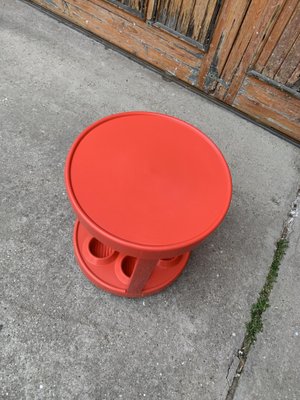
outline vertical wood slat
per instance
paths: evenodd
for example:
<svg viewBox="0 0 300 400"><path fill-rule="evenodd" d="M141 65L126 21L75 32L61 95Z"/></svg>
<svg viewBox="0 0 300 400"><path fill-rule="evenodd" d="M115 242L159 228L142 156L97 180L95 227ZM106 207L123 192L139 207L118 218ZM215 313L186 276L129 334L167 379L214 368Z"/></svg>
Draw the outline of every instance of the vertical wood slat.
<svg viewBox="0 0 300 400"><path fill-rule="evenodd" d="M168 12L169 4L171 0L160 0L157 12L157 20L164 25L166 24Z"/></svg>
<svg viewBox="0 0 300 400"><path fill-rule="evenodd" d="M274 27L274 28L268 38L267 42L263 48L261 53L257 60L254 68L256 72L261 72L267 63L268 60L279 40L295 9L297 5L299 0L287 0Z"/></svg>
<svg viewBox="0 0 300 400"><path fill-rule="evenodd" d="M217 98L224 100L233 82L238 81L240 83L244 74L239 69L242 60L249 45L253 40L255 34L258 30L257 24L264 11L265 5L261 0L251 0L248 8L236 37L236 39L224 66L221 76L222 81L226 82L226 86L218 84L214 93ZM230 105L231 100L228 97L227 101Z"/></svg>
<svg viewBox="0 0 300 400"><path fill-rule="evenodd" d="M175 30L176 30L176 26L177 22L181 7L181 0L170 0L168 9L167 14L167 18L165 24L168 28Z"/></svg>
<svg viewBox="0 0 300 400"><path fill-rule="evenodd" d="M216 17L215 13L218 2L218 0L160 0L158 6L157 21L168 28L190 39L192 39L198 42L204 46L206 44L206 40L212 20Z"/></svg>
<svg viewBox="0 0 300 400"><path fill-rule="evenodd" d="M234 0L228 0L223 3L223 6L220 11L220 17L217 23L209 49L209 51L205 58L205 62L201 66L198 81L199 88L208 93L212 92L215 88L217 84L234 43L236 37L238 33L251 0L239 0L239 3Z"/></svg>
<svg viewBox="0 0 300 400"><path fill-rule="evenodd" d="M279 68L277 73L274 77L275 81L285 84L289 79L293 73L300 59L300 33L298 37L299 38L297 38L286 57Z"/></svg>
<svg viewBox="0 0 300 400"><path fill-rule="evenodd" d="M204 43L206 38L211 21L215 8L217 4L217 0L210 0L207 5L205 13L205 17L201 25L198 40L199 42Z"/></svg>
<svg viewBox="0 0 300 400"><path fill-rule="evenodd" d="M153 18L155 10L156 2L155 0L148 0L146 3L146 20L151 21Z"/></svg>
<svg viewBox="0 0 300 400"><path fill-rule="evenodd" d="M288 87L292 87L298 83L299 81L298 87L296 88L298 91L300 84L300 61L292 74L286 83Z"/></svg>
<svg viewBox="0 0 300 400"><path fill-rule="evenodd" d="M266 42L271 31L284 4L285 0L269 0L266 2L261 2L261 0L253 0L250 5L249 9L234 46L227 61L222 74L222 79L228 83L228 89L222 85L218 85L215 95L220 99L231 105L245 76L247 71L255 61L256 56L259 55L261 50Z"/></svg>
<svg viewBox="0 0 300 400"><path fill-rule="evenodd" d="M180 32L182 34L187 36L187 35L192 17L192 15L194 7L195 0L182 0L182 3L177 22L176 26L176 30Z"/></svg>
<svg viewBox="0 0 300 400"><path fill-rule="evenodd" d="M130 7L140 12L144 11L143 10L143 1L137 0L130 0L130 4L129 2Z"/></svg>
<svg viewBox="0 0 300 400"><path fill-rule="evenodd" d="M291 48L299 33L300 19L300 3L299 1L296 7L292 16L284 31L274 49L267 62L265 67L261 73L266 76L274 80L274 78L279 69L283 59L285 59Z"/></svg>
<svg viewBox="0 0 300 400"><path fill-rule="evenodd" d="M191 24L193 27L191 34L191 38L195 40L199 41L199 38L201 30L205 16L207 7L209 2L209 0L202 1L196 0L193 12L191 19Z"/></svg>

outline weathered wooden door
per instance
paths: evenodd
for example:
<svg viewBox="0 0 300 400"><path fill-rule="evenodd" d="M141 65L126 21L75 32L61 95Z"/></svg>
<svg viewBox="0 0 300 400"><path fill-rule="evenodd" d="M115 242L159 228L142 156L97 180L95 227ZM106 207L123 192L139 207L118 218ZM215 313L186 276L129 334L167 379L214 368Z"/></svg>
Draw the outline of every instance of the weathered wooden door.
<svg viewBox="0 0 300 400"><path fill-rule="evenodd" d="M226 38L228 26L223 28L216 34L209 58L201 70L199 87L223 101L250 115L257 120L275 128L284 133L300 140L300 15L300 2L296 0L271 0L267 1L253 0L249 5L244 2L247 10L238 31L234 36L234 42L229 53L227 47L233 41ZM235 18L239 15L237 11L233 14ZM243 1L238 1L239 8Z"/></svg>
<svg viewBox="0 0 300 400"><path fill-rule="evenodd" d="M300 140L300 95L299 91L300 55L300 0L125 0L31 0L37 3L159 68L169 75L174 76L218 99L244 112L253 118L294 138Z"/></svg>

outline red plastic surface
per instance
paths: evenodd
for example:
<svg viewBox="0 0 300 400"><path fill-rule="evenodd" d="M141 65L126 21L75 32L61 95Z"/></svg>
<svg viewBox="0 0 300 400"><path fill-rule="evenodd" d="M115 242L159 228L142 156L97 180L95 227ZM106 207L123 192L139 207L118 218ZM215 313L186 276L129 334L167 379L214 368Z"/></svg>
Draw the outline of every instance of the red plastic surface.
<svg viewBox="0 0 300 400"><path fill-rule="evenodd" d="M228 209L231 198L231 177L226 161L215 144L196 128L176 118L156 113L133 112L113 115L98 121L89 127L77 138L68 155L66 166L66 184L69 197L79 220L91 235L104 244L123 254L146 260L158 260L162 258L175 257L192 249L221 223ZM155 268L155 262L150 269L145 261L142 268L140 262L136 269L147 271ZM135 282L143 279L137 272ZM79 259L82 269L84 264Z"/></svg>
<svg viewBox="0 0 300 400"><path fill-rule="evenodd" d="M100 288L116 295L128 297L141 297L156 293L168 286L181 274L189 258L189 252L167 260L154 260L154 265L151 269L151 273L145 284L140 286L141 282L140 278L135 280L137 286L130 291L129 288L136 259L132 257L113 251L110 256L103 257L103 254L91 254L91 250L89 245L94 239L86 229L77 221L74 228L74 245L76 257L82 271L90 281ZM142 265L141 274L145 272Z"/></svg>

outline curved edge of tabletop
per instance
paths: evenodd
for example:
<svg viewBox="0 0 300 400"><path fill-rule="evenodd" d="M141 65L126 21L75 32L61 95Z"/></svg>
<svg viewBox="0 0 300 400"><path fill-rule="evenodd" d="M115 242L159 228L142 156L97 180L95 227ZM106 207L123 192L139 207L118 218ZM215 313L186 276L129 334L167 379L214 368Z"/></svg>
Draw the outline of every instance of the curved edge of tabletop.
<svg viewBox="0 0 300 400"><path fill-rule="evenodd" d="M96 237L100 237L104 243L120 251L131 251L132 255L139 256L145 256L148 254L152 256L156 252L159 256L170 257L176 255L180 250L180 253L191 250L194 248L215 230L223 221L229 209L232 197L232 179L229 167L221 151L213 141L209 138L198 128L189 123L182 120L176 117L156 112L138 111L132 111L128 112L117 113L103 118L95 122L82 131L73 143L68 153L65 165L64 175L68 196L76 214L83 224L91 230ZM210 226L196 236L185 241L166 245L151 245L135 243L129 241L114 235L97 225L85 212L81 207L77 199L73 189L70 175L72 159L76 149L85 136L96 127L112 119L133 115L142 115L148 114L169 117L184 123L197 131L202 135L204 140L210 143L215 150L220 155L220 159L223 161L224 169L227 173L228 183L228 191L224 203L224 209L221 217L212 222Z"/></svg>

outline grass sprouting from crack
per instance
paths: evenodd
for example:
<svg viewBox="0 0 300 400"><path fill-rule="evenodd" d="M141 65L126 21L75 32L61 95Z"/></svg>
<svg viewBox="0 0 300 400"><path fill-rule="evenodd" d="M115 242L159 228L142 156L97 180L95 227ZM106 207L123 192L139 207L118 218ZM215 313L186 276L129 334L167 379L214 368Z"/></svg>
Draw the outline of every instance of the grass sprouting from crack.
<svg viewBox="0 0 300 400"><path fill-rule="evenodd" d="M272 262L264 285L258 296L256 303L251 306L251 316L250 320L246 325L246 331L242 346L240 350L238 350L237 356L239 360L235 375L230 385L227 393L226 400L233 400L238 386L240 377L243 371L250 350L257 337L258 333L263 330L263 325L262 316L263 314L269 306L269 298L274 285L277 279L280 266L289 244L288 238L292 228L295 219L298 215L298 211L300 210L300 189L299 189L295 200L293 203L287 219L284 224L280 240L278 240Z"/></svg>
<svg viewBox="0 0 300 400"><path fill-rule="evenodd" d="M252 305L251 312L251 317L250 321L246 324L246 334L243 345L243 351L244 355L247 355L252 345L255 341L258 333L262 331L263 329L262 315L266 310L269 306L269 297L275 282L277 278L280 265L284 255L288 247L288 240L284 239L280 239L277 243L276 249L271 266L264 285L261 291L255 304Z"/></svg>
<svg viewBox="0 0 300 400"><path fill-rule="evenodd" d="M238 353L239 363L236 372L236 374L232 382L226 397L226 400L233 400L236 389L238 385L239 379L244 367L247 357L252 345L255 341L258 333L263 330L263 325L262 316L263 314L269 306L269 297L278 276L279 267L288 247L288 241L286 238L286 234L283 234L281 239L277 243L276 248L270 268L264 285L259 294L257 301L251 306L251 319L246 325L246 332L242 347Z"/></svg>

